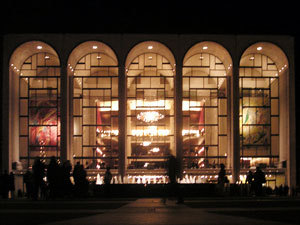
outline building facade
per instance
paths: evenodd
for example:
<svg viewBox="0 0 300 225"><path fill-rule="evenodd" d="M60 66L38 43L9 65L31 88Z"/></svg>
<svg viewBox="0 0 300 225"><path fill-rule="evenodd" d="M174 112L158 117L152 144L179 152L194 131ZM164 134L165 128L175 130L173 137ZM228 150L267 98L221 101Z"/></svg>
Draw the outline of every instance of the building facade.
<svg viewBox="0 0 300 225"><path fill-rule="evenodd" d="M98 174L102 174L107 166L111 167L114 174L122 177L123 182L137 182L142 176L150 182L162 182L166 175L166 161L170 155L174 155L179 161L184 182L214 182L221 163L225 165L231 182L245 182L246 173L259 165L267 175L268 185L274 187L282 184L292 187L296 185L294 58L294 45L293 38L288 36L226 35L197 35L85 34L26 34L4 36L2 90L2 141L2 170L6 169L21 174L32 166L34 159L40 157L46 164L52 156L62 161L70 160L73 165L79 162L85 166L92 179Z"/></svg>

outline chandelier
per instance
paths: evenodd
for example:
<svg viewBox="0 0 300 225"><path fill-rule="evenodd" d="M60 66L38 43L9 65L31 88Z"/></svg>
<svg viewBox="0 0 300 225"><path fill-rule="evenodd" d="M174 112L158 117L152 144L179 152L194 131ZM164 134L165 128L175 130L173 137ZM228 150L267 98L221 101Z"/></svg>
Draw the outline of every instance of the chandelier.
<svg viewBox="0 0 300 225"><path fill-rule="evenodd" d="M152 111L148 111L146 112L141 112L137 115L137 119L140 120L145 121L143 122L150 123L157 122L159 120L164 118L164 115L159 113L160 112Z"/></svg>

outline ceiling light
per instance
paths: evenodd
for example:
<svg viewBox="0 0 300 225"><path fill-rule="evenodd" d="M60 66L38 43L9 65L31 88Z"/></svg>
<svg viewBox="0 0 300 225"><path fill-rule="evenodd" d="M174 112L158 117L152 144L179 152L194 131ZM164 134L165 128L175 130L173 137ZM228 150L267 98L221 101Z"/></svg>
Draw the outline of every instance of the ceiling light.
<svg viewBox="0 0 300 225"><path fill-rule="evenodd" d="M251 59L249 60L254 60L254 56L253 56L249 58Z"/></svg>
<svg viewBox="0 0 300 225"><path fill-rule="evenodd" d="M151 46L148 46L149 51L150 50L153 49L153 46L149 45Z"/></svg>
<svg viewBox="0 0 300 225"><path fill-rule="evenodd" d="M99 48L96 46L91 47L94 49L95 49Z"/></svg>
<svg viewBox="0 0 300 225"><path fill-rule="evenodd" d="M152 56L149 56L148 59L151 60L152 60Z"/></svg>
<svg viewBox="0 0 300 225"><path fill-rule="evenodd" d="M49 59L50 57L49 56L45 56L45 59Z"/></svg>
<svg viewBox="0 0 300 225"><path fill-rule="evenodd" d="M204 46L203 49L204 50L208 49L208 47L206 46Z"/></svg>
<svg viewBox="0 0 300 225"><path fill-rule="evenodd" d="M140 120L141 120L147 123L157 122L159 120L164 118L164 115L160 114L159 112L153 111L149 111L145 112L141 112L137 115L137 119Z"/></svg>
<svg viewBox="0 0 300 225"><path fill-rule="evenodd" d="M262 47L260 46L258 47L257 48L258 51L262 50Z"/></svg>
<svg viewBox="0 0 300 225"><path fill-rule="evenodd" d="M37 46L37 50L38 48L39 50L43 48L42 46Z"/></svg>
<svg viewBox="0 0 300 225"><path fill-rule="evenodd" d="M95 58L100 59L101 59L101 56L98 56Z"/></svg>

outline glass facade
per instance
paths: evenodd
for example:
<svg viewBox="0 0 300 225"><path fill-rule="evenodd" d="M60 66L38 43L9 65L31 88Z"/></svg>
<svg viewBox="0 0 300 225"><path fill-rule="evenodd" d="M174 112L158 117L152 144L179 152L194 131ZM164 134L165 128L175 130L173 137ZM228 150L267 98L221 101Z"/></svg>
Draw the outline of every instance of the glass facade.
<svg viewBox="0 0 300 225"><path fill-rule="evenodd" d="M244 56L241 60L239 73L240 87L240 122L241 160L241 168L247 168L259 165L262 167L277 167L279 160L279 75L278 77L279 72L276 65L272 59L262 54L251 54Z"/></svg>
<svg viewBox="0 0 300 225"><path fill-rule="evenodd" d="M171 154L175 155L175 150L174 129L175 125L174 116L174 77L175 71L168 60L162 55L154 53L145 53L136 57L130 64L126 73L127 81L127 132L127 149L128 169L164 169L166 164L166 158Z"/></svg>
<svg viewBox="0 0 300 225"><path fill-rule="evenodd" d="M103 169L108 166L115 169L118 169L118 158L119 154L118 147L118 89L118 65L115 59L104 53L99 52L95 52L86 55L79 60L74 68L73 85L73 153L74 163L78 161L84 165L87 169Z"/></svg>
<svg viewBox="0 0 300 225"><path fill-rule="evenodd" d="M45 162L51 157L53 156L59 159L60 157L60 65L58 57L54 55L42 52L31 56L25 60L20 70L19 83L19 144L20 160L25 168L30 167L36 157L40 157Z"/></svg>
<svg viewBox="0 0 300 225"><path fill-rule="evenodd" d="M9 65L9 108L8 161L12 162L21 162L24 170L31 167L35 158L40 157L46 164L52 155L61 161L70 160L74 166L78 161L92 174L98 173L103 174L105 168L110 167L114 175L129 176L135 183L145 178L139 176L147 176L152 182L165 181L167 172L167 161L170 155L176 156L181 164L186 182L215 182L220 164L225 164L230 181L244 180L247 172L259 166L268 172L269 182L275 185L285 182L292 150L290 133L293 120L289 81L289 66L287 58L281 49L272 43L262 42L246 45L240 51L240 59L232 49L226 49L218 43L211 41L184 44L180 52L170 40L170 48L156 41L129 42L118 48L96 41L87 41L70 50L70 54L57 53L52 47L42 42L32 41L19 46L12 55ZM280 180L270 180L281 175Z"/></svg>
<svg viewBox="0 0 300 225"><path fill-rule="evenodd" d="M182 105L183 115L183 128L182 132L183 140L183 154L184 168L190 169L207 168L215 168L222 163L226 166L227 150L227 80L225 67L219 58L211 54L205 53L199 53L191 56L184 62L182 83L183 93Z"/></svg>

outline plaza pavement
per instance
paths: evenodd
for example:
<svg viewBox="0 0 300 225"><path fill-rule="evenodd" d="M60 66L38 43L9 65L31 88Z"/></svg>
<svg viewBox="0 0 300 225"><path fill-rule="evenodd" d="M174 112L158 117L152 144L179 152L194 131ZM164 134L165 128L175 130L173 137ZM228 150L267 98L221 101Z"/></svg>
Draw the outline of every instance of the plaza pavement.
<svg viewBox="0 0 300 225"><path fill-rule="evenodd" d="M228 203L213 209L214 202L218 202L220 200L187 200L184 202L188 205L182 204L176 204L175 200L167 200L165 204L160 198L141 198L115 209L99 211L100 214L78 218L49 223L46 225L119 225L185 225L213 225L217 224L228 225L276 225L291 224L284 222L276 222L269 220L264 220L257 218L242 217L238 215L231 216L226 214L226 212L235 212L238 214L244 212L253 210L259 210L257 207L238 207L239 204L242 206L243 202L237 204L230 205L230 202L235 201L228 199ZM265 207L259 208L265 210L271 210L275 214L279 213L284 216L286 212L293 210L300 213L299 201L290 207L281 206L272 207L272 204ZM188 207L189 203L200 204L200 207ZM206 204L211 206L208 208L205 207ZM222 213L213 213L216 211Z"/></svg>

